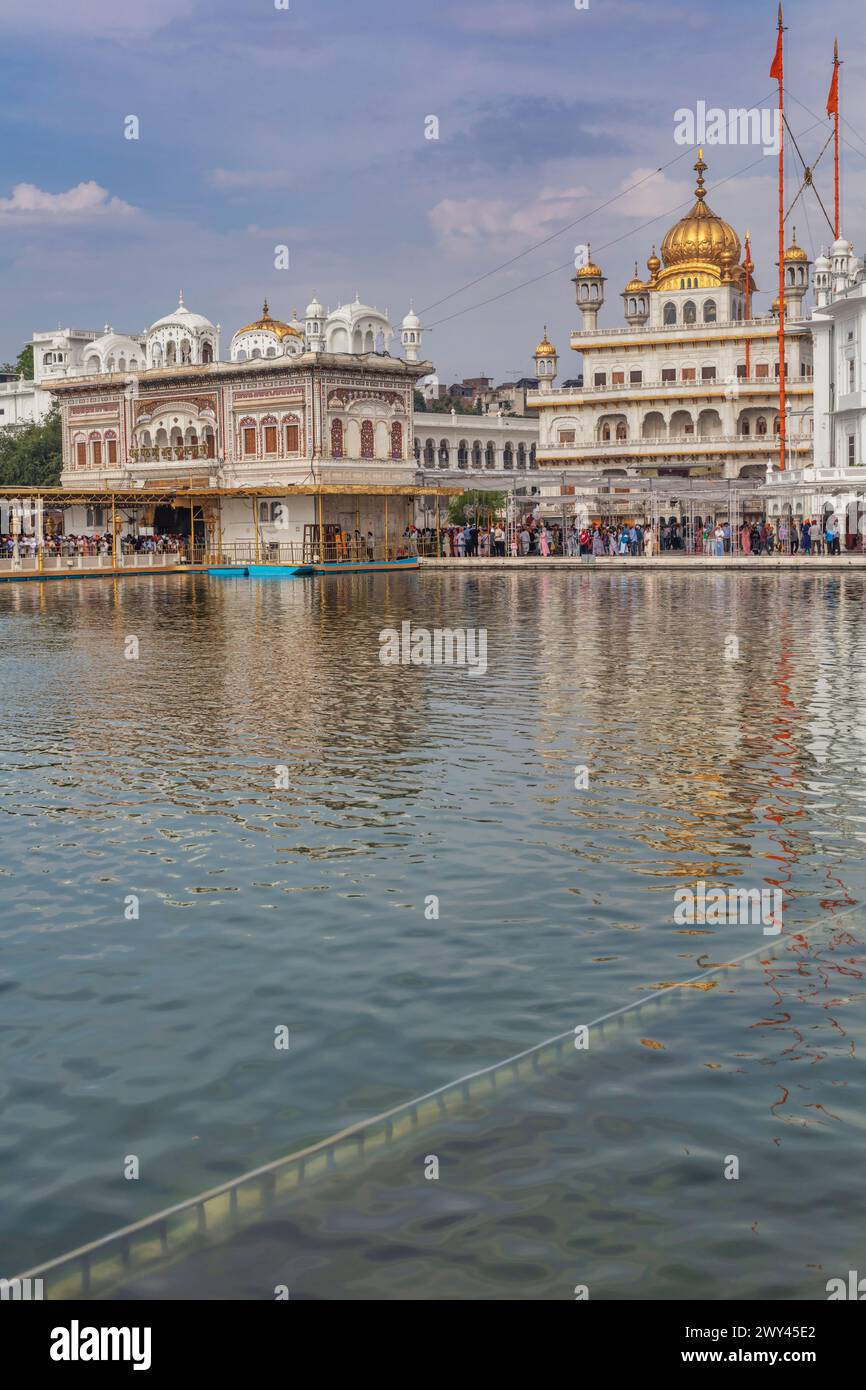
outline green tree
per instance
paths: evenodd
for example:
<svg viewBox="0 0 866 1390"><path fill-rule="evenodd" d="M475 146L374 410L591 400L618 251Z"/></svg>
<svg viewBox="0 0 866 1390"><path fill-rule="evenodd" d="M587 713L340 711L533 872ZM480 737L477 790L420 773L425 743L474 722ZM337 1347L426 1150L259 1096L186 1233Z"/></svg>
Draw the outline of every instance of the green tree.
<svg viewBox="0 0 866 1390"><path fill-rule="evenodd" d="M426 412L427 408L426 400L423 394L419 390L414 390L414 410L420 412Z"/></svg>
<svg viewBox="0 0 866 1390"><path fill-rule="evenodd" d="M62 444L60 412L56 402L41 423L12 425L0 430L0 485L10 487L58 486L62 465Z"/></svg>
<svg viewBox="0 0 866 1390"><path fill-rule="evenodd" d="M448 516L449 524L464 525L468 522L485 521L503 515L505 510L506 494L501 491L467 490L452 499L449 505Z"/></svg>
<svg viewBox="0 0 866 1390"><path fill-rule="evenodd" d="M23 375L27 380L34 380L34 353L33 344L29 343L20 352L16 361L16 370L19 375Z"/></svg>

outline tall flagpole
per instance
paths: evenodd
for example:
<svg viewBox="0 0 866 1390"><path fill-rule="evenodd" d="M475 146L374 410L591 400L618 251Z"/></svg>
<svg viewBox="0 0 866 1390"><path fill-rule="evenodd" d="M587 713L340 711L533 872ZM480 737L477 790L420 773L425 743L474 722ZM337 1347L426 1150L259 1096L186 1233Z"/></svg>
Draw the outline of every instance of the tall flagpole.
<svg viewBox="0 0 866 1390"><path fill-rule="evenodd" d="M750 234L747 229L745 240L743 266L746 274L745 279L745 318L748 323L751 316L751 273L754 267L751 257L750 248ZM746 381L750 379L751 373L750 346L751 340L748 335L745 340L745 371Z"/></svg>
<svg viewBox="0 0 866 1390"><path fill-rule="evenodd" d="M834 115L834 234L837 241L840 236L840 176L839 153L839 124L840 120L839 103L839 72L838 39L834 39L834 50L833 75L827 103L827 115Z"/></svg>
<svg viewBox="0 0 866 1390"><path fill-rule="evenodd" d="M779 162L778 169L779 191L778 265L779 279L779 407L780 438L779 443L779 471L785 471L786 449L786 378L785 343L784 339L786 311L784 275L784 123L783 106L783 33L782 6L780 0L778 11L778 96L779 118Z"/></svg>

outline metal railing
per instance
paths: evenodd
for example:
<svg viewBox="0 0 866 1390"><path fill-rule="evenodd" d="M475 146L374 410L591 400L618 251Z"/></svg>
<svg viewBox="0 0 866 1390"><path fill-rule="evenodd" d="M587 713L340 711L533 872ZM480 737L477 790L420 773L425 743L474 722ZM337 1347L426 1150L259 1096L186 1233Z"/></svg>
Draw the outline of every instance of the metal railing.
<svg viewBox="0 0 866 1390"><path fill-rule="evenodd" d="M250 566L310 566L322 564L365 564L413 558L418 554L417 544L399 536L389 537L387 546L384 539L375 540L369 544L364 540L327 541L321 545L316 541L277 542L262 540L257 545L255 541L231 542L208 547L196 545L192 550L193 564L233 568L242 568Z"/></svg>
<svg viewBox="0 0 866 1390"><path fill-rule="evenodd" d="M70 553L58 555L43 555L41 566L38 554L15 557L0 557L0 574L35 573L54 574L96 570L170 568L185 562L185 552L118 554L116 563L111 554Z"/></svg>

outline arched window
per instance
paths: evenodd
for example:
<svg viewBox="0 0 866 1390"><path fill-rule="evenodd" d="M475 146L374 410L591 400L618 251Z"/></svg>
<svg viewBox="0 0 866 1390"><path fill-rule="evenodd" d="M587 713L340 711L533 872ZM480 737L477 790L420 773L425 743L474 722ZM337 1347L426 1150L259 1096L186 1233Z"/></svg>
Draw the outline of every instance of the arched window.
<svg viewBox="0 0 866 1390"><path fill-rule="evenodd" d="M390 436L391 456L392 460L400 460L403 456L403 434L401 422L394 421L391 426Z"/></svg>
<svg viewBox="0 0 866 1390"><path fill-rule="evenodd" d="M765 436L767 433L767 423L765 417L759 417L756 423L756 434L760 436Z"/></svg>
<svg viewBox="0 0 866 1390"><path fill-rule="evenodd" d="M610 425L606 423L602 427L601 436L602 442L609 442L611 437Z"/></svg>
<svg viewBox="0 0 866 1390"><path fill-rule="evenodd" d="M621 422L616 425L616 437L617 441L622 441L627 439L627 429L625 423Z"/></svg>
<svg viewBox="0 0 866 1390"><path fill-rule="evenodd" d="M748 436L750 433L750 423L747 419L742 422L741 432L744 436Z"/></svg>
<svg viewBox="0 0 866 1390"><path fill-rule="evenodd" d="M336 418L331 425L331 454L333 458L342 458L344 455L344 443L343 422Z"/></svg>
<svg viewBox="0 0 866 1390"><path fill-rule="evenodd" d="M465 439L461 439L458 446L458 467L465 468L468 464L468 444Z"/></svg>
<svg viewBox="0 0 866 1390"><path fill-rule="evenodd" d="M205 341L202 351L202 363L213 363L213 346L210 341Z"/></svg>
<svg viewBox="0 0 866 1390"><path fill-rule="evenodd" d="M526 465L526 447L524 443L520 442L517 449L517 467L520 469L525 469Z"/></svg>
<svg viewBox="0 0 866 1390"><path fill-rule="evenodd" d="M361 457L367 459L372 459L374 456L374 430L372 421L368 420L364 420L361 424Z"/></svg>
<svg viewBox="0 0 866 1390"><path fill-rule="evenodd" d="M509 470L514 468L513 447L510 441L505 444L504 451L504 467Z"/></svg>
<svg viewBox="0 0 866 1390"><path fill-rule="evenodd" d="M672 301L665 304L663 311L663 321L665 325L675 325L677 321L676 306Z"/></svg>
<svg viewBox="0 0 866 1390"><path fill-rule="evenodd" d="M278 451L278 422L276 417L270 415L263 418L261 422L261 426L263 437L264 451L265 455L276 455Z"/></svg>
<svg viewBox="0 0 866 1390"><path fill-rule="evenodd" d="M696 323L696 307L693 301L687 301L683 308L683 323L688 325Z"/></svg>
<svg viewBox="0 0 866 1390"><path fill-rule="evenodd" d="M708 300L704 302L703 311L703 321L706 323L715 323L717 320L717 309L716 302L712 300Z"/></svg>
<svg viewBox="0 0 866 1390"><path fill-rule="evenodd" d="M530 448L530 468L536 468L536 445L537 444L533 443Z"/></svg>
<svg viewBox="0 0 866 1390"><path fill-rule="evenodd" d="M780 436L780 417L776 416L774 419L773 431L776 436Z"/></svg>
<svg viewBox="0 0 866 1390"><path fill-rule="evenodd" d="M488 441L485 451L485 467L492 470L495 466L495 446L493 441Z"/></svg>
<svg viewBox="0 0 866 1390"><path fill-rule="evenodd" d="M482 447L480 441L477 440L473 442L472 451L472 464L473 468L481 468L482 464Z"/></svg>
<svg viewBox="0 0 866 1390"><path fill-rule="evenodd" d="M424 460L425 466L433 467L435 462L435 445L433 439L429 438L425 441L424 452Z"/></svg>

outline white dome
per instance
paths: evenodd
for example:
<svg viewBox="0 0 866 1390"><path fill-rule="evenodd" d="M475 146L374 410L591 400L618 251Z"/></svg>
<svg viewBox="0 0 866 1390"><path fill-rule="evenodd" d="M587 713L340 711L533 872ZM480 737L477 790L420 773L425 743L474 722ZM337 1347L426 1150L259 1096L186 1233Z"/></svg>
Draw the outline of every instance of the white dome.
<svg viewBox="0 0 866 1390"><path fill-rule="evenodd" d="M134 362L137 367L143 367L145 362L145 351L142 344L125 335L117 334L110 330L86 345L83 354L85 371L94 371L93 359L98 358L100 371L121 370L120 362L123 358L123 369L127 368Z"/></svg>
<svg viewBox="0 0 866 1390"><path fill-rule="evenodd" d="M175 326L188 329L193 331L208 330L215 331L215 325L205 317L189 310L185 305L182 291L181 291L177 308L170 314L161 318L151 325L148 331L151 332L162 327Z"/></svg>
<svg viewBox="0 0 866 1390"><path fill-rule="evenodd" d="M831 270L831 262L826 253L826 249L822 247L820 254L816 259L814 263L814 268L816 271L823 270Z"/></svg>
<svg viewBox="0 0 866 1390"><path fill-rule="evenodd" d="M306 309L305 316L308 318L321 318L324 313L324 307L315 296Z"/></svg>
<svg viewBox="0 0 866 1390"><path fill-rule="evenodd" d="M411 308L410 311L403 319L402 326L405 329L421 329L421 321Z"/></svg>
<svg viewBox="0 0 866 1390"><path fill-rule="evenodd" d="M841 237L834 242L832 250L834 255L845 255L850 254L853 250L853 245L843 237Z"/></svg>

